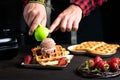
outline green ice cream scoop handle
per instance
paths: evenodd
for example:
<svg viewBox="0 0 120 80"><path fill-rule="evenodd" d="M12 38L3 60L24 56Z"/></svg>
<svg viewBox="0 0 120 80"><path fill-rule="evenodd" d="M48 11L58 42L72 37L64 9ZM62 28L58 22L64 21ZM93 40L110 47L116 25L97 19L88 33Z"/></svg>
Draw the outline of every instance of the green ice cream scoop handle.
<svg viewBox="0 0 120 80"><path fill-rule="evenodd" d="M36 29L35 28L34 36L37 41L41 41L46 38L47 38L47 37L49 33L49 32L48 28L41 25L38 25Z"/></svg>

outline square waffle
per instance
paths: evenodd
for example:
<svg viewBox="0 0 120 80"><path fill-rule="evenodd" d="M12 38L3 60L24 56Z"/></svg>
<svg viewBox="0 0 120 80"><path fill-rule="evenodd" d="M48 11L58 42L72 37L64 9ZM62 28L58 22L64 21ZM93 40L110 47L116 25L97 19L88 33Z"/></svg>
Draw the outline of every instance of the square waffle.
<svg viewBox="0 0 120 80"><path fill-rule="evenodd" d="M58 60L62 57L64 57L69 54L69 51L68 51L60 45L56 45L56 51L55 49L54 53L49 54L45 55L40 55L37 51L33 52L34 56L33 54L35 60L40 64L44 65L45 64L47 63L52 65L53 63L53 65L57 64ZM40 52L40 47L38 51Z"/></svg>
<svg viewBox="0 0 120 80"><path fill-rule="evenodd" d="M87 42L83 42L75 47L75 50L78 50L81 51L79 50L84 51L92 51L93 50L97 47L101 46L105 44L105 42L99 41L85 41Z"/></svg>
<svg viewBox="0 0 120 80"><path fill-rule="evenodd" d="M98 47L97 46L94 50L88 51L95 54L106 55L110 55L116 53L118 47L120 47L118 44L106 44L102 45Z"/></svg>
<svg viewBox="0 0 120 80"><path fill-rule="evenodd" d="M115 53L116 53L116 52L118 48L119 47L120 47L118 44L109 44L102 41L85 41L87 42L83 42L75 47L75 49L81 51L79 50L83 50L93 54L106 55L111 55Z"/></svg>

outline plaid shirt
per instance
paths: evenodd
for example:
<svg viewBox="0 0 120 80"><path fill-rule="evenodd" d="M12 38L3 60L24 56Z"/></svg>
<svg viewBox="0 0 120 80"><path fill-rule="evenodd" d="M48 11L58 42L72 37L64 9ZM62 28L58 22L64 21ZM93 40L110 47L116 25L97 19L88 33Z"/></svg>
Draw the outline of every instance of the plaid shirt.
<svg viewBox="0 0 120 80"><path fill-rule="evenodd" d="M93 10L98 6L102 5L104 1L105 2L108 0L71 0L71 3L76 5L80 7L81 8L83 12L83 16L85 16L89 15L92 10Z"/></svg>
<svg viewBox="0 0 120 80"><path fill-rule="evenodd" d="M25 7L25 6L28 2L30 0L22 0L23 4L23 7Z"/></svg>
<svg viewBox="0 0 120 80"><path fill-rule="evenodd" d="M91 11L95 9L96 7L101 5L108 0L71 0L71 4L74 4L78 6L82 9L83 13L83 16L85 16L89 15ZM28 0L23 0L24 6L28 3Z"/></svg>

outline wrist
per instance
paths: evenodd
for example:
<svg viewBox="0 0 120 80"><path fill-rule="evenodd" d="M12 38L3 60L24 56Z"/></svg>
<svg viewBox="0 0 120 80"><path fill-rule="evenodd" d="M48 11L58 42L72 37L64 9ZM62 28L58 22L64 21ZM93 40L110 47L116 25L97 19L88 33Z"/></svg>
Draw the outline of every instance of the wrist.
<svg viewBox="0 0 120 80"><path fill-rule="evenodd" d="M29 0L29 3L38 3L44 5L46 8L46 4L45 0Z"/></svg>
<svg viewBox="0 0 120 80"><path fill-rule="evenodd" d="M47 0L29 0L30 3L38 3L44 5L45 7L49 7L49 8L53 9L52 6L53 5L47 4Z"/></svg>

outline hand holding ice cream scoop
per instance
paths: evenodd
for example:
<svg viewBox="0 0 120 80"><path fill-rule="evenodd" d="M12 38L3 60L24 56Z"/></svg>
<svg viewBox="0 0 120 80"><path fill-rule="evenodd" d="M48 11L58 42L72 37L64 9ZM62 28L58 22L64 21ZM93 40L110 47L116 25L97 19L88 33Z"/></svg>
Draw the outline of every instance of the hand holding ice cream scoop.
<svg viewBox="0 0 120 80"><path fill-rule="evenodd" d="M49 32L48 28L41 25L38 25L36 29L35 30L34 36L37 41L41 41L46 38L47 38L47 37L49 33Z"/></svg>

